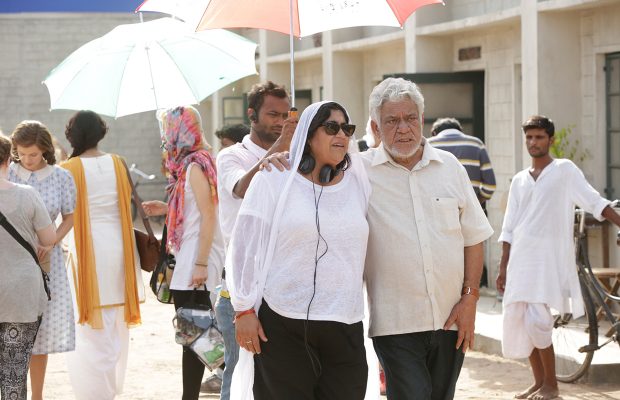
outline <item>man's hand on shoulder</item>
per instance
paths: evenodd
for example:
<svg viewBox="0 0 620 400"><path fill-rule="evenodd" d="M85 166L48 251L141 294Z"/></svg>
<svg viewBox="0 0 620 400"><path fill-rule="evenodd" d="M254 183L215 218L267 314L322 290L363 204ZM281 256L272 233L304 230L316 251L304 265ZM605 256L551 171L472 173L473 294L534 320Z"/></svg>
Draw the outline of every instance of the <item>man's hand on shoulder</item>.
<svg viewBox="0 0 620 400"><path fill-rule="evenodd" d="M260 167L259 165L259 170L266 170L270 173L272 169L271 164L280 171L288 170L290 169L289 154L288 150L283 152L274 153L270 155L265 157L261 162Z"/></svg>

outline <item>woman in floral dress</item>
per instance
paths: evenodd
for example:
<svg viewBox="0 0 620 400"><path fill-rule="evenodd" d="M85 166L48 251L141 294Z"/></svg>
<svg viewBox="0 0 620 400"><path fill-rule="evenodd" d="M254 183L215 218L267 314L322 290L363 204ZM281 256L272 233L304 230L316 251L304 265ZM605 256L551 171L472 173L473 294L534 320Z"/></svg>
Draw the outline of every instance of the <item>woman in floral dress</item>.
<svg viewBox="0 0 620 400"><path fill-rule="evenodd" d="M39 400L43 398L43 387L48 354L72 351L75 347L75 333L72 300L66 272L61 242L64 237L72 228L76 196L74 181L70 173L56 165L55 153L51 134L43 124L37 121L23 121L16 127L11 136L13 162L9 170L9 181L34 187L42 197L50 217L53 222L61 215L61 222L57 229L55 245L47 247L39 247L37 251L41 261L50 263L50 286L52 300L48 302L33 349L30 370L32 400Z"/></svg>

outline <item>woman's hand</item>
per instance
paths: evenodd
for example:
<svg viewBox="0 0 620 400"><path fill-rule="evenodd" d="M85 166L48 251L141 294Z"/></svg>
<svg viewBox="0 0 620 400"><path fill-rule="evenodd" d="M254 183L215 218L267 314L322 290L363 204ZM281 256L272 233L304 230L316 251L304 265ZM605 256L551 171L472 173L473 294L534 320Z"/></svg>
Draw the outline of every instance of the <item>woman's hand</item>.
<svg viewBox="0 0 620 400"><path fill-rule="evenodd" d="M198 288L204 285L208 277L208 269L206 265L206 263L203 267L203 265L194 265L194 270L192 276L192 283L194 287Z"/></svg>
<svg viewBox="0 0 620 400"><path fill-rule="evenodd" d="M268 340L264 332L261 324L256 314L252 312L252 313L243 315L235 320L235 327L236 339L239 346L254 354L260 354L261 350L260 341L267 342Z"/></svg>
<svg viewBox="0 0 620 400"><path fill-rule="evenodd" d="M147 216L158 216L167 214L168 210L168 206L167 203L157 200L150 201L146 201L141 204Z"/></svg>

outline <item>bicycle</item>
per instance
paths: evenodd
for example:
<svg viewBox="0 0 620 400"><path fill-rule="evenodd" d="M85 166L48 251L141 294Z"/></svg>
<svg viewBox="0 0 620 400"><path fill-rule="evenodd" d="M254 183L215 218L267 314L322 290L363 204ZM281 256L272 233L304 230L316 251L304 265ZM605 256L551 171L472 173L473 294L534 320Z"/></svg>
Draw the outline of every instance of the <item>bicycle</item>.
<svg viewBox="0 0 620 400"><path fill-rule="evenodd" d="M575 319L571 313L563 314L553 312L554 326L552 340L555 352L556 377L560 382L571 383L582 377L589 369L595 352L613 341L620 344L620 319L616 318L608 302L620 305L620 297L609 292L605 289L593 271L589 261L587 245L587 235L585 225L585 211L578 208L575 212L576 219L575 242L576 261L584 305L585 315ZM610 324L610 337L606 341L599 345L599 326L601 322ZM602 311L606 321L599 321L597 313ZM617 243L620 247L620 232L618 232Z"/></svg>

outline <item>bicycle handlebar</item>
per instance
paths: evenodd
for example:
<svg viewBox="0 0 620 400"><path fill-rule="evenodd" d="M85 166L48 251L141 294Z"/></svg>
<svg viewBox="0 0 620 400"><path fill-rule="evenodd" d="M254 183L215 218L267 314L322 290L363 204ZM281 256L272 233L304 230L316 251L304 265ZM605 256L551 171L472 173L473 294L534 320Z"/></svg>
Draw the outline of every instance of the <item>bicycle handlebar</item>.
<svg viewBox="0 0 620 400"><path fill-rule="evenodd" d="M147 174L139 169L138 169L136 164L134 163L132 163L129 169L130 171L143 178L149 180L153 180L157 177L153 174Z"/></svg>

